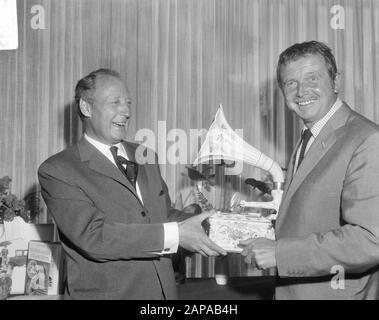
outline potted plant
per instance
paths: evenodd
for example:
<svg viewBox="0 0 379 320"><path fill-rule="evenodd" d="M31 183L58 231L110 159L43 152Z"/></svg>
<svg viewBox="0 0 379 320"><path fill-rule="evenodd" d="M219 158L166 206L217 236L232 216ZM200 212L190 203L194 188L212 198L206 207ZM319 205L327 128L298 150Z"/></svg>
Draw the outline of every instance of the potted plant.
<svg viewBox="0 0 379 320"><path fill-rule="evenodd" d="M12 194L10 190L11 179L9 176L5 176L0 179L0 300L6 299L10 292L12 283L12 272L14 265L18 265L14 261L16 258L9 257L8 252L8 246L12 243L5 237L6 223L20 223L19 218L23 224L30 224L37 213L39 208L39 203L35 206L36 193L27 195L26 200L18 199L16 195ZM24 264L26 262L26 258L23 261Z"/></svg>
<svg viewBox="0 0 379 320"><path fill-rule="evenodd" d="M16 217L14 216L19 216L23 218L28 223L30 219L30 214L26 208L26 204L24 200L18 199L16 195L12 194L10 191L10 187L11 179L7 176L0 179L0 224L2 224L6 221L11 221Z"/></svg>

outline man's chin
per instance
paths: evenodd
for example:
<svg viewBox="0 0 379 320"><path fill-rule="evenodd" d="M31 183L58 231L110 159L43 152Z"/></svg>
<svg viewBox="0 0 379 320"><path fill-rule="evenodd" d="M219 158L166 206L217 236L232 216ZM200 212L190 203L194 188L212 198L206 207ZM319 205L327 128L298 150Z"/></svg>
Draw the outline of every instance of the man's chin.
<svg viewBox="0 0 379 320"><path fill-rule="evenodd" d="M124 131L120 132L121 130L118 130L119 132L114 132L111 136L112 140L117 141L116 143L120 142L126 139L126 130L123 130Z"/></svg>
<svg viewBox="0 0 379 320"><path fill-rule="evenodd" d="M314 118L315 114L315 110L314 105L310 105L303 107L299 108L296 110L296 114L304 121L306 121Z"/></svg>
<svg viewBox="0 0 379 320"><path fill-rule="evenodd" d="M112 144L116 144L124 140L125 135L115 134L111 134L113 135L108 136L108 142Z"/></svg>
<svg viewBox="0 0 379 320"><path fill-rule="evenodd" d="M119 137L115 138L114 136L113 140L113 144L116 144L121 142L125 140L125 136L123 137Z"/></svg>

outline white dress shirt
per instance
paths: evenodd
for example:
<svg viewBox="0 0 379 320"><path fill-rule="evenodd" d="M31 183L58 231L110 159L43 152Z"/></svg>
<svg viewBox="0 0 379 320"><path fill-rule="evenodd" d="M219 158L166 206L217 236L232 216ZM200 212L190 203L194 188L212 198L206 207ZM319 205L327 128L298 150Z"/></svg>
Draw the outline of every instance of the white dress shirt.
<svg viewBox="0 0 379 320"><path fill-rule="evenodd" d="M160 252L153 252L159 254L169 254L176 253L178 248L179 242L179 230L177 222L170 222L166 223L163 223L164 229L164 249ZM110 146L96 140L90 137L86 134L84 134L85 139L90 143L112 162L116 167L119 170L116 163L110 150ZM123 157L128 160L130 160L122 143L119 143L115 145L118 149L117 154ZM137 177L136 186L136 192L143 205L143 200L139 186Z"/></svg>
<svg viewBox="0 0 379 320"><path fill-rule="evenodd" d="M342 102L338 97L335 102L331 108L324 117L315 123L310 130L312 134L312 135L308 142L304 155L305 156L310 147L325 125L329 120L342 105ZM297 169L300 153L301 147L303 142L301 142L297 150L293 172L293 176L294 175ZM305 125L302 131L303 133L307 128Z"/></svg>

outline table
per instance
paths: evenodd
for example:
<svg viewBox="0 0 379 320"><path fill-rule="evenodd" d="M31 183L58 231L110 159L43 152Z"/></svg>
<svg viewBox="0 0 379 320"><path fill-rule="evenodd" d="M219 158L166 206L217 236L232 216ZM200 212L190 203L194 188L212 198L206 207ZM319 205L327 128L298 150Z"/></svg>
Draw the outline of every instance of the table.
<svg viewBox="0 0 379 320"><path fill-rule="evenodd" d="M178 292L179 300L272 300L274 293L275 276L260 276L256 277L229 277L227 285L218 285L214 278L201 278L185 279L183 283L178 284ZM14 295L7 298L7 300L61 300L63 297L59 295L42 296Z"/></svg>
<svg viewBox="0 0 379 320"><path fill-rule="evenodd" d="M186 279L184 283L178 285L179 300L272 300L274 295L275 281L275 276L259 276L257 277L229 277L227 285L218 285L214 278L202 278Z"/></svg>

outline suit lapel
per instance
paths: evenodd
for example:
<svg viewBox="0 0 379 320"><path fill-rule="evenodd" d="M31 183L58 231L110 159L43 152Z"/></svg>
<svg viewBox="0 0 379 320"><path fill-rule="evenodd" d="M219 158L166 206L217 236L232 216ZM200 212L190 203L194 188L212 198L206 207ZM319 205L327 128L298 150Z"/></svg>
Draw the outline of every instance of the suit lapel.
<svg viewBox="0 0 379 320"><path fill-rule="evenodd" d="M145 207L148 202L150 197L149 196L149 192L148 188L149 184L147 175L145 165L141 164L140 161L136 160L136 146L130 143L123 141L123 145L130 161L136 162L138 165L137 183L140 190L143 201L145 205Z"/></svg>
<svg viewBox="0 0 379 320"><path fill-rule="evenodd" d="M301 142L301 138L300 138L297 143L294 149L290 158L289 165L287 171L286 178L284 186L283 194L283 198L284 198L292 181L293 177L293 173L296 155L296 153L298 149Z"/></svg>
<svg viewBox="0 0 379 320"><path fill-rule="evenodd" d="M136 198L140 201L140 200L135 190L131 184L128 180L116 166L105 156L84 138L82 138L78 143L78 149L81 161L88 163L88 167L93 170L99 173L107 176L115 180L126 187L129 191L133 193Z"/></svg>
<svg viewBox="0 0 379 320"><path fill-rule="evenodd" d="M309 174L320 161L337 140L336 130L345 124L352 111L345 103L340 108L325 125L310 147L300 166L294 175L292 175L295 155L300 142L300 140L292 155L291 160L287 174L287 179L283 194L282 203L279 210L277 225L278 228L286 213L287 209L292 197Z"/></svg>
<svg viewBox="0 0 379 320"><path fill-rule="evenodd" d="M336 141L336 137L333 129L327 123L310 147L305 157L300 166L293 177L291 182L288 187L286 197L291 198L296 191L304 180L312 170Z"/></svg>
<svg viewBox="0 0 379 320"><path fill-rule="evenodd" d="M145 160L143 153L146 149L145 147L137 148L142 145L132 144L134 143L123 142L124 147L130 160L136 162L138 165L138 170L137 181L143 201L144 205L143 205L148 212L152 212L156 211L158 203L156 203L158 194L154 195L153 192L158 192L152 187L150 188L154 183L152 175L148 173L149 166L153 166L156 164L146 163L145 165ZM150 222L153 223L158 222L162 222L162 217L158 214L149 214Z"/></svg>

